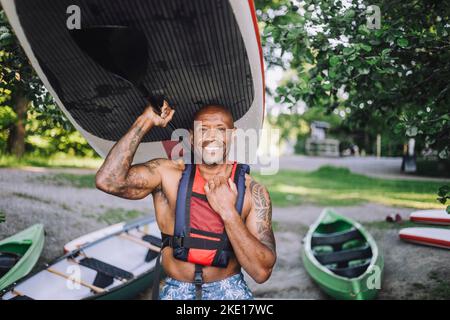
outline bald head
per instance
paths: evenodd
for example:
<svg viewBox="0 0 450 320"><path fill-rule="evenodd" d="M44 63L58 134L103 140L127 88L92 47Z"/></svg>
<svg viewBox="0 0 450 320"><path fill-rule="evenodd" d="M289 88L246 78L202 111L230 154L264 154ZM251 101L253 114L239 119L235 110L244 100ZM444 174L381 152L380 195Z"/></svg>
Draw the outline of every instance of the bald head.
<svg viewBox="0 0 450 320"><path fill-rule="evenodd" d="M229 109L222 105L218 104L209 104L204 106L195 113L193 121L203 121L207 119L215 119L224 122L229 129L234 128L234 122L233 117Z"/></svg>

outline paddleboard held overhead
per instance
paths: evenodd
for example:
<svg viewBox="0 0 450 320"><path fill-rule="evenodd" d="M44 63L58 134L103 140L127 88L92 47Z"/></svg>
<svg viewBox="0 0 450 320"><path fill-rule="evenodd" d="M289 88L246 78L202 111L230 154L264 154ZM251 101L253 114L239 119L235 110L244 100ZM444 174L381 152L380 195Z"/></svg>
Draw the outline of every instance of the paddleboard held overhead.
<svg viewBox="0 0 450 320"><path fill-rule="evenodd" d="M77 0L65 1L43 0L0 0L12 26L35 70L66 116L101 156L106 156L110 149L128 130L149 103L157 109L164 99L176 109L171 128L153 128L144 138L136 153L134 161L141 162L157 157L170 157L170 149L179 140L171 141L173 130L177 128L190 129L194 113L204 105L212 103L222 104L231 110L237 128L259 130L262 126L264 111L264 73L263 58L253 0L199 0L193 1L171 0L141 0L137 1L115 0ZM80 20L75 22L74 14L79 14Z"/></svg>

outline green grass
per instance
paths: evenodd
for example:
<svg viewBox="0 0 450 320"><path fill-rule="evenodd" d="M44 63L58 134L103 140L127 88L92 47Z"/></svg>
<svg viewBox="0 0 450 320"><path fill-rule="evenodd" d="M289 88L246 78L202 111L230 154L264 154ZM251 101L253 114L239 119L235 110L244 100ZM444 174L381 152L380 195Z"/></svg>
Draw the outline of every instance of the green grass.
<svg viewBox="0 0 450 320"><path fill-rule="evenodd" d="M86 214L83 216L91 218L96 218L96 220L100 222L104 222L110 225L124 221L125 221L137 218L146 214L142 212L137 210L128 210L120 208L115 208L113 209L109 209L107 210L103 213L99 215L88 215Z"/></svg>
<svg viewBox="0 0 450 320"><path fill-rule="evenodd" d="M420 209L443 208L445 207L436 201L437 189L446 183L430 181L398 180L390 180L368 177L350 172L348 169L325 166L313 172L308 172L288 170L281 170L275 175L255 175L256 179L268 188L274 205L282 207L309 203L327 206L336 206L353 205L370 202L391 206L407 207Z"/></svg>
<svg viewBox="0 0 450 320"><path fill-rule="evenodd" d="M0 223L4 222L6 218L6 216L4 212L0 211Z"/></svg>
<svg viewBox="0 0 450 320"><path fill-rule="evenodd" d="M337 206L354 205L371 202L391 206L406 207L420 209L430 209L435 208L440 209L445 207L436 200L438 188L446 183L441 182L405 180L390 180L368 177L350 172L348 169L325 166L313 172L282 170L275 175L267 176L255 175L256 179L265 185L269 190L274 206L284 207L308 203L324 206ZM61 173L38 177L43 183L71 186L79 188L95 188L95 174L80 175Z"/></svg>
<svg viewBox="0 0 450 320"><path fill-rule="evenodd" d="M103 160L99 158L86 158L80 157L70 156L63 154L57 154L51 157L41 157L30 155L26 155L20 159L16 157L8 155L0 155L0 167L9 167L16 168L32 166L35 167L58 168L93 168L91 169L99 168Z"/></svg>
<svg viewBox="0 0 450 320"><path fill-rule="evenodd" d="M64 173L56 173L58 174L44 175L32 178L32 180L39 181L46 184L50 184L60 186L69 186L79 188L95 188L95 175L91 174L85 174L81 175Z"/></svg>

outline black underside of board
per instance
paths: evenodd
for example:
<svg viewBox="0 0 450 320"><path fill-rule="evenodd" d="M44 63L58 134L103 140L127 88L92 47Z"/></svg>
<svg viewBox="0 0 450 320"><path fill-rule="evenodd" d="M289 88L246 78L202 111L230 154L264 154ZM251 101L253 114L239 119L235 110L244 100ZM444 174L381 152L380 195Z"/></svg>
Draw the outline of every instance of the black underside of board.
<svg viewBox="0 0 450 320"><path fill-rule="evenodd" d="M230 109L235 120L239 119L250 109L254 96L254 89L249 62L241 34L228 0L54 0L15 0L19 20L36 57L48 80L67 110L81 127L91 134L110 141L117 141L125 134L146 106L146 100L134 86L104 69L81 50L72 38L65 22L70 15L66 13L68 6L77 5L81 10L81 28L109 25L125 26L145 32L149 53L146 74L142 85L153 95L163 95L176 110L173 122L177 128L191 128L193 114L202 106L209 103L221 103ZM170 140L171 130L155 127L144 137L143 142Z"/></svg>

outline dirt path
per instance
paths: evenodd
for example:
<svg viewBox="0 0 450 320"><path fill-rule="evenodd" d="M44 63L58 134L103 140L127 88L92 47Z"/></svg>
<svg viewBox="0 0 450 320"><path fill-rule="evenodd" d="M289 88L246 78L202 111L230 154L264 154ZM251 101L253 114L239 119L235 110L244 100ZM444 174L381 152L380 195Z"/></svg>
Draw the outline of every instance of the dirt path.
<svg viewBox="0 0 450 320"><path fill-rule="evenodd" d="M0 239L12 234L36 223L43 223L47 234L45 247L39 265L45 263L62 254L62 244L76 237L105 226L119 220L153 213L151 198L135 201L126 200L111 196L94 189L78 188L55 181L48 172L0 169L0 211L6 214L7 223L0 224ZM450 298L450 251L418 246L403 243L398 239L396 227L383 222L386 215L392 213L399 213L405 218L411 210L406 208L395 208L372 204L336 208L339 212L358 220L367 226L377 241L385 256L385 276L379 297L383 299L426 298ZM277 242L278 260L271 278L266 283L259 285L246 277L256 297L306 299L317 299L326 298L306 274L301 261L301 240L306 233L308 225L316 219L323 208L311 205L303 205L298 207L284 208L274 208L273 217ZM151 292L146 292L139 298L148 299Z"/></svg>

